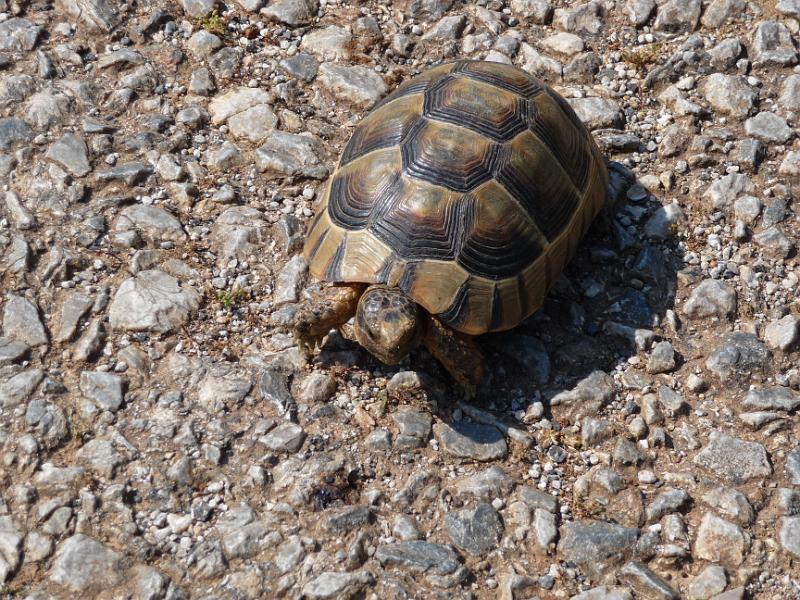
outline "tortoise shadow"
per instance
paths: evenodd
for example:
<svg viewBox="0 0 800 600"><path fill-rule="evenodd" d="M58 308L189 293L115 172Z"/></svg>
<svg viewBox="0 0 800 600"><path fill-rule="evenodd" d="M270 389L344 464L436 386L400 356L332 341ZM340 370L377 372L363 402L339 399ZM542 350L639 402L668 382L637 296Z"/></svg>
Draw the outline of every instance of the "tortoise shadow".
<svg viewBox="0 0 800 600"><path fill-rule="evenodd" d="M583 239L575 256L548 294L543 307L518 327L508 332L483 336L482 341L492 376L481 389L479 400L488 401L549 398L596 370L611 372L637 354L647 352L660 333L675 326L674 305L677 288L677 273L683 266L683 251L673 228L665 226L664 218L670 211L663 199L647 192L637 180L626 198L621 201L609 226L596 222ZM636 386L635 377L630 377L631 385Z"/></svg>

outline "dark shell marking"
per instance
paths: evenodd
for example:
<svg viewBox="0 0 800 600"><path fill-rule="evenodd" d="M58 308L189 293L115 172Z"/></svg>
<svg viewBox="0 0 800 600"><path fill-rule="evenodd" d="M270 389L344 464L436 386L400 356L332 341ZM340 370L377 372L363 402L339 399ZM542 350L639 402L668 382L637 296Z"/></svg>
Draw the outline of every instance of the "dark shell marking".
<svg viewBox="0 0 800 600"><path fill-rule="evenodd" d="M516 67L479 61L460 61L436 67L402 85L361 121L344 150L319 213L312 224L305 249L313 275L331 281L356 281L397 286L430 312L455 329L474 334L511 328L538 308L546 292L575 252L576 246L606 198L607 172L597 146L568 103L544 84Z"/></svg>

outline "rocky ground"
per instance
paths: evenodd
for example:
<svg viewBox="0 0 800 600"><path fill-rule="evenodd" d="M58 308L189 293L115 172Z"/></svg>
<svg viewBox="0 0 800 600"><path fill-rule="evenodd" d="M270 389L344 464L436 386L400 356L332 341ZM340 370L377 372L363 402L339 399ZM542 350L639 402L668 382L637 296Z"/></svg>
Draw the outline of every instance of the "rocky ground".
<svg viewBox="0 0 800 600"><path fill-rule="evenodd" d="M800 599L800 457L797 239L794 192L800 173L799 1L609 0L584 4L562 0L402 0L346 4L337 0L133 1L107 0L0 0L0 317L0 596L11 598L362 598ZM484 388L469 404L424 349L398 367L381 366L343 334L333 333L314 356L305 356L287 330L299 300L319 283L308 281L300 250L309 216L342 147L359 118L396 85L431 65L459 56L517 64L566 96L609 156L629 166L638 176L610 230L593 230L542 310L513 332L482 338L490 373Z"/></svg>

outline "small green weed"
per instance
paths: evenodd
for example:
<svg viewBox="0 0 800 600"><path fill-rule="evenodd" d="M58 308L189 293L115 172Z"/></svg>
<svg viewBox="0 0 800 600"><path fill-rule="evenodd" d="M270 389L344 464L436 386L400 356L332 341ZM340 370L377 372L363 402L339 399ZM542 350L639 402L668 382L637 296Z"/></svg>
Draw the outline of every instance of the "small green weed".
<svg viewBox="0 0 800 600"><path fill-rule="evenodd" d="M227 29L225 21L220 16L216 9L208 15L200 19L200 24L203 29L212 34L222 37L227 33Z"/></svg>

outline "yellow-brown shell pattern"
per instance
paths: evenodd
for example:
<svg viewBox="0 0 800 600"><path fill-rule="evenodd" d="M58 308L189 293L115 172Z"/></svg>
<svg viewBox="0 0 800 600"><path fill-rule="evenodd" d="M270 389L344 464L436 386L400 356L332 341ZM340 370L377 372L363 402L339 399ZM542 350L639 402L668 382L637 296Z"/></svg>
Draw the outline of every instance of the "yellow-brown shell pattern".
<svg viewBox="0 0 800 600"><path fill-rule="evenodd" d="M475 335L512 328L540 307L546 294L576 250L577 245L605 201L608 175L598 147L566 101L544 84L518 68L493 62L461 61L437 66L400 86L359 123L346 146L308 233L305 250L311 273L322 281L380 283L399 287L416 302L456 330Z"/></svg>

